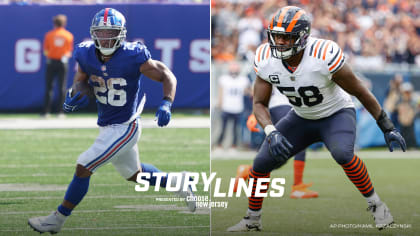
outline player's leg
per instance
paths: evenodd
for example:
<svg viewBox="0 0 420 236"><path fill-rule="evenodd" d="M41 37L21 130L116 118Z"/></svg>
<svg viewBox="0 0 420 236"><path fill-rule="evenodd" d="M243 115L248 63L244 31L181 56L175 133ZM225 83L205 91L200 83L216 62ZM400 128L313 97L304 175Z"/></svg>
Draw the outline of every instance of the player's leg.
<svg viewBox="0 0 420 236"><path fill-rule="evenodd" d="M127 146L132 147L124 152L118 154L118 156L111 161L114 166L121 176L127 180L133 182L137 182L137 176L139 172L151 174L149 179L144 177L141 179L148 181L151 186L159 185L161 187L166 188L168 178L168 174L163 174L161 170L160 170L152 164L140 163L138 148L137 143L140 138L141 134L141 128L138 133L139 133L137 138L129 142L133 142ZM193 192L190 186L185 192L181 190L175 193L186 199L185 200L186 204L190 211L194 212L196 208L196 201L188 201L187 196L193 196ZM183 173L181 178L181 186L184 186L185 178L185 173ZM178 181L178 179L174 178L171 180L174 182ZM170 183L172 187L176 183ZM155 173L162 173L158 175Z"/></svg>
<svg viewBox="0 0 420 236"><path fill-rule="evenodd" d="M224 137L226 129L228 118L228 113L224 112L223 111L221 115L222 121L222 125L219 137L217 141L217 146L221 147L222 145L222 144Z"/></svg>
<svg viewBox="0 0 420 236"><path fill-rule="evenodd" d="M67 87L67 80L68 64L66 63L61 63L61 69L59 70L58 79L59 92L58 93L58 100L59 102L57 106L58 106L58 113L62 115L63 115L62 107L65 100Z"/></svg>
<svg viewBox="0 0 420 236"><path fill-rule="evenodd" d="M77 163L76 172L67 190L62 204L58 206L57 210L48 216L31 218L28 222L33 229L39 232L49 232L54 233L59 232L67 217L71 215L73 209L80 203L87 192L89 187L90 176L100 167L111 161L119 152L123 152L132 147L128 146L131 140L136 140L138 135L138 122L136 120L128 125L117 125L102 127L100 127L100 133L92 146L78 157Z"/></svg>
<svg viewBox="0 0 420 236"><path fill-rule="evenodd" d="M240 127L239 121L240 123L241 114L232 114L230 115L233 120L233 140L232 147L235 148L238 146L238 135Z"/></svg>
<svg viewBox="0 0 420 236"><path fill-rule="evenodd" d="M298 199L314 198L318 197L318 192L313 191L308 188L313 185L311 183L307 184L303 183L303 176L305 164L306 151L304 150L295 155L293 169L294 167L294 182L290 196L291 198ZM288 114L287 113L291 110L291 106L287 105L282 105L270 108L271 121L275 124Z"/></svg>
<svg viewBox="0 0 420 236"><path fill-rule="evenodd" d="M45 84L46 88L45 89L44 102L43 115L48 115L51 111L51 106L53 94L53 81L55 74L54 64L53 66L52 63L54 63L50 60L48 60L46 69L45 78Z"/></svg>
<svg viewBox="0 0 420 236"><path fill-rule="evenodd" d="M350 180L365 198L368 204L368 208L373 215L378 228L381 229L393 223L393 218L386 204L382 202L375 191L365 164L358 156L354 154L354 146L356 131L356 117L354 109L343 109L332 116L320 122L320 130L322 139L330 152L337 163L341 165Z"/></svg>
<svg viewBox="0 0 420 236"><path fill-rule="evenodd" d="M290 157L303 150L312 143L319 141L318 137L307 125L308 121L297 116L294 111L290 111L281 121L276 124L276 129L282 133L293 146ZM253 184L252 193L248 200L248 209L245 217L237 224L227 229L227 230L232 232L239 231L262 230L262 225L261 218L262 206L264 198L255 196L256 184ZM273 157L269 154L268 145L266 139L261 146L259 152L254 160L252 169L250 171L249 179L253 178L255 183L260 178L269 178L271 171L280 167L286 163L284 160ZM267 189L259 192L264 192L268 191L268 183L267 185Z"/></svg>

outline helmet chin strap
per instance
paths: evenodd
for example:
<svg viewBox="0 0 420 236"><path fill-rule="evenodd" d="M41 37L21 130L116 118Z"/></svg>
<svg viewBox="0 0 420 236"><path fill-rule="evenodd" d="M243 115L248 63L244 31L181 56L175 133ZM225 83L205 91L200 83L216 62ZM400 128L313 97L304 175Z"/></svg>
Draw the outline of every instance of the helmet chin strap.
<svg viewBox="0 0 420 236"><path fill-rule="evenodd" d="M279 50L277 51L279 52L282 59L289 59L293 54L293 48L290 48L289 50L282 52Z"/></svg>
<svg viewBox="0 0 420 236"><path fill-rule="evenodd" d="M99 50L103 55L108 56L114 53L115 49L116 48L108 48L110 49L106 48L100 48Z"/></svg>

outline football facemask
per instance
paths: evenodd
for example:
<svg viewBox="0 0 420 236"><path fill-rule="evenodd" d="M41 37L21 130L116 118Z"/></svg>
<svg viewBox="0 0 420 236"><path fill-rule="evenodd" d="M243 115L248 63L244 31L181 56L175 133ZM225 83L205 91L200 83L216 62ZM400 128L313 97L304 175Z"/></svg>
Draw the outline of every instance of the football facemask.
<svg viewBox="0 0 420 236"><path fill-rule="evenodd" d="M121 13L114 9L110 8L106 8L97 13L94 18L91 25L90 30L91 37L95 44L95 47L104 55L110 55L114 53L116 49L120 47L126 36L126 24L125 17Z"/></svg>

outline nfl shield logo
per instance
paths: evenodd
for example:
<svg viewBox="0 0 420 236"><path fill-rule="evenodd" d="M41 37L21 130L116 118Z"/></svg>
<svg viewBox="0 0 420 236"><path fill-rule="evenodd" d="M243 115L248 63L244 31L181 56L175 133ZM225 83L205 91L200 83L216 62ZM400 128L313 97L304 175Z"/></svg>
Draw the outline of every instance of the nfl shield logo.
<svg viewBox="0 0 420 236"><path fill-rule="evenodd" d="M104 65L102 65L101 68L102 71L106 71L106 66Z"/></svg>

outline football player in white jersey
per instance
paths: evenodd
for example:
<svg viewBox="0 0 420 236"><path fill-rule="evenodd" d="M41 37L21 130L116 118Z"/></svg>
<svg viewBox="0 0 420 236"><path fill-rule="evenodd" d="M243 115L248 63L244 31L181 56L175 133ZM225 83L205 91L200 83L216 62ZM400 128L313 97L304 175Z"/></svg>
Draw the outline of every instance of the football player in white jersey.
<svg viewBox="0 0 420 236"><path fill-rule="evenodd" d="M312 186L312 182L308 184L303 182L303 174L305 165L306 155L306 151L302 150L294 156L294 162L293 166L294 170L294 182L292 186L292 190L290 194L290 198L297 199L303 199L316 198L319 196L318 192L308 189ZM271 95L268 107L273 124L277 123L281 119L286 116L286 115L292 108L286 96L282 94L274 87ZM234 187L234 192L236 192L238 184L239 178L248 179L249 175L252 165L240 165L237 169L236 179ZM254 114L252 114L248 117L247 124L248 129L252 132L260 132L259 128L256 127L258 122L257 121Z"/></svg>
<svg viewBox="0 0 420 236"><path fill-rule="evenodd" d="M355 109L349 94L355 96L371 114L384 134L385 139L390 151L393 151L392 142L397 143L405 152L406 146L405 141L387 116L374 96L361 82L354 74L345 60L345 56L339 46L333 41L310 37L311 23L306 11L294 6L287 6L280 9L271 19L267 31L269 43L263 45L257 49L254 68L257 75L254 87L254 94L253 107L256 118L264 130L267 136L254 161L249 177L255 180L259 178L269 178L270 172L284 165L289 158L313 143L322 141L326 146L337 163L341 165L348 177L366 199L368 205L368 209L373 215L377 228L382 229L393 223L393 218L388 208L375 192L366 167L362 160L354 154L354 146L356 127ZM263 198L255 196L256 184L254 184L246 216L237 224L229 228L228 231L262 230L261 214ZM268 106L273 85L288 98L293 108L286 116L273 126L271 121Z"/></svg>

